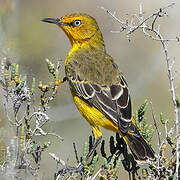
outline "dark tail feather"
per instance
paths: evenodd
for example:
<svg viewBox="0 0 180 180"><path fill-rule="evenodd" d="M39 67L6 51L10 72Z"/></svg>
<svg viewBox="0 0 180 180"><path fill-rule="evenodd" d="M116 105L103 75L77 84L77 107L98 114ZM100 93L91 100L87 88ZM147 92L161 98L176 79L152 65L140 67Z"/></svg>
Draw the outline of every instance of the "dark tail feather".
<svg viewBox="0 0 180 180"><path fill-rule="evenodd" d="M137 135L135 132L135 134L127 133L124 137L128 144L133 154L135 159L138 161L155 161L155 154L152 148L147 143L144 139L139 133L138 131Z"/></svg>

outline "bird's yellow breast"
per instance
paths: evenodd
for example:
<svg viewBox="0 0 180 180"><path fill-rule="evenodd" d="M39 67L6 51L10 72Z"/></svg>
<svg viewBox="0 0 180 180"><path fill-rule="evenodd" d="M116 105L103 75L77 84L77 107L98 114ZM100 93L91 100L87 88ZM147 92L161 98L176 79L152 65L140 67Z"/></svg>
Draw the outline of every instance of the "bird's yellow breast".
<svg viewBox="0 0 180 180"><path fill-rule="evenodd" d="M98 128L102 127L106 129L111 130L115 132L119 131L118 128L118 126L116 125L103 114L96 108L93 106L88 105L85 101L82 100L72 92L73 97L75 104L77 107L77 108L81 114L89 123L92 126L95 137L95 139L96 139L101 136L102 136L102 133L100 129Z"/></svg>

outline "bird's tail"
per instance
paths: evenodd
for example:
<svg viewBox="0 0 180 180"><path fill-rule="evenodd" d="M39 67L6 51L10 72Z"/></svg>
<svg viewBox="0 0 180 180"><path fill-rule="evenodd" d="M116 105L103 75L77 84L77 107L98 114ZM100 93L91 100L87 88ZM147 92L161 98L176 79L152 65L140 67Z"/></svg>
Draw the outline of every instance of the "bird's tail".
<svg viewBox="0 0 180 180"><path fill-rule="evenodd" d="M135 126L133 127L135 128L133 132L134 133L128 132L124 137L126 142L128 143L129 147L131 150L134 156L134 157L136 160L141 162L146 161L146 162L149 161L155 161L155 154L152 148L151 148L140 134Z"/></svg>

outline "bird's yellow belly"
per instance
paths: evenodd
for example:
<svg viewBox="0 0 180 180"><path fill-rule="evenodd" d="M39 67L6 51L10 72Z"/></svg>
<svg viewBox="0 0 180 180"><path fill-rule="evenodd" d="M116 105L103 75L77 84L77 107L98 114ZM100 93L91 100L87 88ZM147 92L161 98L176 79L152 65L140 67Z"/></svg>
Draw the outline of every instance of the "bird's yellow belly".
<svg viewBox="0 0 180 180"><path fill-rule="evenodd" d="M97 109L95 107L91 106L89 106L86 102L82 100L78 97L74 95L72 93L74 101L79 111L82 115L89 123L92 127L93 128L93 132L95 136L96 140L99 136L102 136L101 130L98 128L101 127L117 132L118 130L118 126L116 125L104 115Z"/></svg>

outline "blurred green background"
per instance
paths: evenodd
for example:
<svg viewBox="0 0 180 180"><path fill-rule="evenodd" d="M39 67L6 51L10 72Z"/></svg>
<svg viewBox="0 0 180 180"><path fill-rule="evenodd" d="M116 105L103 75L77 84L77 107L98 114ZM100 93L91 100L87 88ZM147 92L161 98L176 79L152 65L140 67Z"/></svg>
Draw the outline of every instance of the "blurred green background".
<svg viewBox="0 0 180 180"><path fill-rule="evenodd" d="M147 16L162 7L166 6L172 2L171 0L150 0L136 0L132 1L128 0L73 0L32 0L28 1L22 0L0 0L0 58L7 56L13 61L19 63L22 74L27 74L29 81L34 77L38 80L42 80L46 83L49 76L44 58L48 58L54 62L62 59L61 76L64 77L64 67L63 62L71 46L67 38L63 32L54 25L43 23L39 20L45 17L60 17L66 14L78 12L90 14L91 16L95 17L103 34L106 45L107 51L115 60L124 73L127 79L131 93L134 109L137 109L139 105L143 103L146 98L153 102L153 107L157 120L159 120L159 113L163 112L169 121L173 121L173 111L169 87L166 64L160 43L151 40L146 37L139 31L133 34L130 43L126 38L125 33L111 33L111 31L118 31L120 27L117 23L100 8L102 6L112 11L116 11L116 16L122 19L126 18L128 14L138 13L140 3L142 3L144 15ZM47 151L55 153L64 160L70 163L75 161L72 143L76 142L80 154L84 142L88 140L88 136L92 133L88 124L80 115L73 103L67 82L60 87L56 98L51 105L50 114L51 121L48 130L57 133L65 139L61 144L57 139L49 137L41 140L51 139L52 144ZM168 10L168 16L159 20L163 34L168 38L174 38L180 35L180 11L180 3L178 0L175 7ZM44 153L42 158L40 179L52 179L55 168L55 162L49 157L48 153ZM176 57L174 66L174 70L180 70L180 49L179 44L173 42L169 44L169 53L171 57ZM5 128L5 133L2 133L8 144L9 138L14 134L10 130L6 131L7 125L5 114L3 108L3 102L1 102L0 114L0 126ZM175 79L176 87L176 91L180 93L180 77L178 73ZM113 133L103 129L103 138L108 139ZM149 124L153 123L150 108L147 114ZM121 175L121 179L127 179L127 175L121 167L120 171ZM157 140L154 135L153 142L153 147L157 151Z"/></svg>

